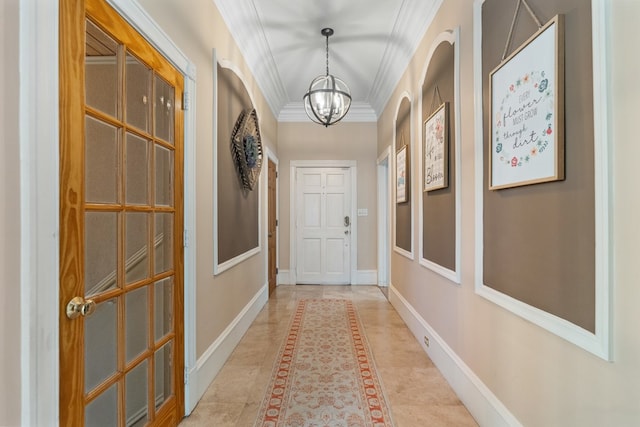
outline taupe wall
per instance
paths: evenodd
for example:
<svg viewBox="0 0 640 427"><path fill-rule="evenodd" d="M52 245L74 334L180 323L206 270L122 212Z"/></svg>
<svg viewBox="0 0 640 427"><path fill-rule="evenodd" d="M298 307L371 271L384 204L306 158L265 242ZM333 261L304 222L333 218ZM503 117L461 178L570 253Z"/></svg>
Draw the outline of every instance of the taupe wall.
<svg viewBox="0 0 640 427"><path fill-rule="evenodd" d="M376 270L376 230L377 224L376 205L377 201L376 166L377 154L376 123L358 123L342 122L326 128L310 122L302 123L279 123L278 129L279 167L278 193L279 205L279 263L281 271L289 269L290 250L290 193L290 161L295 160L357 160L357 208L368 208L368 216L357 217L358 235L358 247L357 270Z"/></svg>
<svg viewBox="0 0 640 427"><path fill-rule="evenodd" d="M538 0L536 4L536 12L544 22L560 13L565 14L565 151L566 155L565 180L561 181L493 191L488 190L487 173L484 185L484 281L486 285L526 303L567 320L590 331L595 331L595 253L593 115L593 96L590 3L583 0ZM485 145L486 154L491 141L489 116L490 108L489 74L500 62L513 14L512 0L486 0L483 5L483 86ZM524 11L513 33L512 46L517 47L535 33L537 27ZM485 171L489 170L488 156L485 155Z"/></svg>
<svg viewBox="0 0 640 427"><path fill-rule="evenodd" d="M20 320L20 252L21 248L20 235L19 143L18 112L19 84L18 23L18 0L6 0L0 6L0 78L0 159L0 356L0 426L20 426L20 395L21 391L20 362L21 329Z"/></svg>
<svg viewBox="0 0 640 427"><path fill-rule="evenodd" d="M405 177L407 201L400 203L394 203L396 211L395 216L396 220L395 229L395 245L409 252L413 251L411 238L412 226L412 216L411 216L413 204L412 193L416 181L413 175L413 163L415 155L414 150L415 144L412 143L411 120L412 111L411 104L408 98L403 98L398 109L396 120L395 133L395 148L396 152L404 146L407 146L406 152L407 160L406 179ZM396 164L391 165L395 168Z"/></svg>
<svg viewBox="0 0 640 427"><path fill-rule="evenodd" d="M637 23L640 18L640 3L635 0L618 0L608 3L611 12L610 39L611 101L610 145L612 152L611 178L614 184L612 258L613 362L605 361L477 295L473 289L476 280L475 259L475 210L476 194L473 51L473 2L466 0L445 0L378 121L378 153L382 153L392 140L395 112L403 92L416 93L428 52L437 36L444 31L459 28L460 39L461 147L461 283L458 287L445 278L398 254L391 254L391 280L394 292L400 293L464 363L524 426L634 426L640 424L640 412L637 407L640 396L640 341L637 330L640 319L640 287L637 279L640 275L639 251L640 231L636 221L640 214L640 197L638 191L640 146L637 142L637 116L640 109L640 87L632 83L640 66L640 56L635 54L640 41ZM579 105L572 108L586 111L590 106ZM573 149L567 156L584 156ZM521 23L527 21L522 9ZM588 17L581 15L580 20L589 21ZM585 143L585 151L594 149ZM534 8L539 2L528 1Z"/></svg>
<svg viewBox="0 0 640 427"><path fill-rule="evenodd" d="M218 230L218 263L222 263L259 246L259 196L260 186L256 185L252 191L245 190L242 186L231 151L231 136L237 120L242 111L253 108L252 102L240 78L231 70L223 68L218 65L218 101L217 164Z"/></svg>
<svg viewBox="0 0 640 427"><path fill-rule="evenodd" d="M423 205L423 252L420 256L452 271L456 270L456 171L455 156L456 144L455 125L457 118L455 114L455 103L454 60L455 46L447 42L442 42L435 50L430 60L422 89L422 118L421 122L422 136L420 143L424 147L425 134L424 129L424 122L432 115L442 102L448 103L448 113L449 117L447 131L449 136L448 141L448 187L423 193L423 182L419 179L420 174L416 170L416 177L418 181L420 198ZM424 172L424 164L423 159L416 159L420 171Z"/></svg>
<svg viewBox="0 0 640 427"><path fill-rule="evenodd" d="M177 2L173 0L140 0L142 6L195 65L197 74L196 114L196 228L195 232L196 246L196 352L198 358L207 350L267 281L263 252L214 277L213 268L213 186L216 181L212 173L212 163L216 157L213 152L213 62L212 49L216 48L217 59L230 61L244 77L247 84L246 89L253 97L260 121L263 144L276 152L277 124L261 92L213 2L209 0L192 0L188 2Z"/></svg>

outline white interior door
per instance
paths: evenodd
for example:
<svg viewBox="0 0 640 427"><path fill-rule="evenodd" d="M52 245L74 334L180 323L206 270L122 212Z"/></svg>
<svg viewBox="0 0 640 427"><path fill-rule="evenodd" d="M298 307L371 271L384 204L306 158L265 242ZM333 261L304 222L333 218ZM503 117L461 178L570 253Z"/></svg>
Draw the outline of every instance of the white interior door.
<svg viewBox="0 0 640 427"><path fill-rule="evenodd" d="M349 168L296 168L296 217L297 237L296 246L297 262L296 275L298 284L350 284L351 261L350 257L351 233L351 219L350 215L351 199L351 172Z"/></svg>

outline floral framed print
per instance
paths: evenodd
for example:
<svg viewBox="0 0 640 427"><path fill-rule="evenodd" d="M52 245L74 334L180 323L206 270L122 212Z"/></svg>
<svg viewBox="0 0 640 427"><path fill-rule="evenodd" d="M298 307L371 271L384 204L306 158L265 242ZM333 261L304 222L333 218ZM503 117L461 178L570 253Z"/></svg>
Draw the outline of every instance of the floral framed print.
<svg viewBox="0 0 640 427"><path fill-rule="evenodd" d="M407 163L407 145L403 145L396 153L396 203L403 203L408 201L408 194L407 190L408 186Z"/></svg>
<svg viewBox="0 0 640 427"><path fill-rule="evenodd" d="M448 130L449 114L448 103L446 102L439 107L424 121L424 133L423 162L424 166L423 185L423 191L429 191L448 187L448 163L449 139Z"/></svg>
<svg viewBox="0 0 640 427"><path fill-rule="evenodd" d="M564 23L562 15L556 15L490 73L491 111L489 185L491 190L534 184L564 179Z"/></svg>

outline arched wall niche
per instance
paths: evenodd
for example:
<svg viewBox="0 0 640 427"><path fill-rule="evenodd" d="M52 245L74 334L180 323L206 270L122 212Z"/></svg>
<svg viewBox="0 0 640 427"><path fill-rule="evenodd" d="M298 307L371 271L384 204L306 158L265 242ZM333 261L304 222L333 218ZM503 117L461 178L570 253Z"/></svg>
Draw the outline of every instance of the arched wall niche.
<svg viewBox="0 0 640 427"><path fill-rule="evenodd" d="M394 126L394 148L395 152L393 168L394 174L395 230L394 250L399 253L413 260L413 224L412 191L415 184L412 165L413 151L413 130L411 117L412 115L412 97L408 92L404 92L400 97L396 111L396 116ZM403 150L406 157L404 181L406 198L402 202L398 202L398 184L399 180L398 171L398 154L402 155Z"/></svg>
<svg viewBox="0 0 640 427"><path fill-rule="evenodd" d="M459 30L444 31L435 38L427 55L419 87L420 129L419 133L416 185L419 185L419 256L420 264L430 269L456 283L460 283L459 267L460 263L460 193L459 148L460 144L459 101L459 77L458 44ZM428 174L426 160L428 153L425 128L427 120L441 108L445 108L447 117L445 150L446 156L446 187L425 191L425 178Z"/></svg>

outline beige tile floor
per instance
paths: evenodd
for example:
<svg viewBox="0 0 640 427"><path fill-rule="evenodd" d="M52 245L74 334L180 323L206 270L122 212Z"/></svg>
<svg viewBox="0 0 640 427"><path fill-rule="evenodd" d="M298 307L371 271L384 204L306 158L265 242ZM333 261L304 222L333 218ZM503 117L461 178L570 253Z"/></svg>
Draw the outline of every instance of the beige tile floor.
<svg viewBox="0 0 640 427"><path fill-rule="evenodd" d="M396 427L478 426L474 420L429 358L379 288L372 286L319 286L299 285L295 286L279 286L251 326L204 395L191 415L180 423L181 427L207 426L224 427L252 427L271 374L274 360L279 350L297 300L304 298L344 298L353 300L359 315L373 354Z"/></svg>

